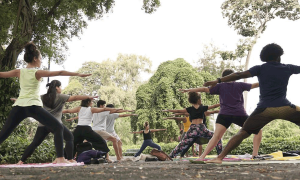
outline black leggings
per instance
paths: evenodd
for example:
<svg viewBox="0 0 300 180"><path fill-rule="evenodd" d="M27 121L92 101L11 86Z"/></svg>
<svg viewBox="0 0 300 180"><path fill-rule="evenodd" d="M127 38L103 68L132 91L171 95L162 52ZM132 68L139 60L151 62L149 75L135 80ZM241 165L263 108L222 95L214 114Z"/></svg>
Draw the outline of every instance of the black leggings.
<svg viewBox="0 0 300 180"><path fill-rule="evenodd" d="M74 155L76 152L76 148L77 144L81 143L85 140L92 143L93 148L95 148L95 150L100 150L107 153L110 151L105 140L97 133L95 131L94 132L90 126L77 126L73 133L74 139Z"/></svg>
<svg viewBox="0 0 300 180"><path fill-rule="evenodd" d="M28 117L31 117L35 119L47 127L53 132L54 136L54 140L56 151L57 157L64 157L63 154L63 127L61 123L53 116L47 111L41 107L39 106L30 106L26 107L14 106L11 111L0 133L0 144L9 137L9 136L13 131L19 124L21 121Z"/></svg>
<svg viewBox="0 0 300 180"><path fill-rule="evenodd" d="M25 150L23 155L21 159L22 162L24 162L28 159L27 158L31 156L36 148L40 145L50 132L52 132L51 129L48 128L44 126L38 126L36 133L32 142ZM68 128L63 125L63 136L66 143L65 148L68 161L69 160L73 159L73 143L74 139L72 134L68 129Z"/></svg>

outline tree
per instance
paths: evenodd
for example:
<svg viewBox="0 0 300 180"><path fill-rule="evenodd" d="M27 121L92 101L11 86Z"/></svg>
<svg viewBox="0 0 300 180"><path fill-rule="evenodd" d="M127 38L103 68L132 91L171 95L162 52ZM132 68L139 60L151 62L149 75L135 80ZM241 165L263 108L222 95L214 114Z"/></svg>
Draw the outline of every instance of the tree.
<svg viewBox="0 0 300 180"><path fill-rule="evenodd" d="M178 89L183 88L194 88L203 85L204 81L211 80L215 78L205 71L199 72L183 59L177 59L173 61L166 61L160 65L155 73L146 84L141 85L136 92L136 97L137 101L136 112L140 116L136 117L131 117L131 125L133 132L142 129L145 121L149 121L151 129L160 128L167 128L166 132L157 133L153 135L160 142L168 142L173 139L174 141L179 134L178 126L175 121L169 121L163 120L163 118L169 116L169 113L164 113L160 110L167 109L182 109L189 106L187 95L188 94L179 92ZM218 97L202 93L202 102L206 105L210 105L218 103ZM133 141L136 142L136 135Z"/></svg>
<svg viewBox="0 0 300 180"><path fill-rule="evenodd" d="M239 50L247 51L245 66L245 70L250 69L248 67L253 47L260 36L267 28L267 23L276 18L288 19L294 21L300 19L300 6L298 0L254 0L256 1L248 0L227 0L221 6L223 18L228 18L228 25L236 30L239 35L246 37L248 42L246 46ZM247 93L245 93L245 108L247 103ZM246 78L243 82L247 82Z"/></svg>
<svg viewBox="0 0 300 180"><path fill-rule="evenodd" d="M200 72L204 71L209 73L216 78L221 76L222 72L226 69L232 69L236 71L239 71L243 69L243 67L241 64L241 60L240 58L238 62L235 60L231 60L234 58L240 57L239 56L237 52L225 51L221 51L219 47L218 47L212 43L205 45L199 60L197 62L197 68L199 72ZM225 59L227 60L222 60Z"/></svg>
<svg viewBox="0 0 300 180"><path fill-rule="evenodd" d="M108 59L100 63L94 62L88 62L84 63L82 68L77 71L83 73L91 73L92 75L85 78L71 77L68 85L63 91L64 94L75 95L99 95L99 99L105 100L108 103L114 104L116 108L131 109L135 109L136 105L136 100L135 96L137 88L143 83L142 78L142 74L147 73L151 73L151 61L147 58L143 56L132 55L123 54L119 54L116 60ZM116 124L116 130L125 142L130 142L132 138L132 135L128 133L130 130L130 118L120 118ZM67 103L65 108L71 108L79 105L79 102L72 103ZM64 119L66 118L70 118L70 115L64 115ZM69 123L65 124L70 127Z"/></svg>

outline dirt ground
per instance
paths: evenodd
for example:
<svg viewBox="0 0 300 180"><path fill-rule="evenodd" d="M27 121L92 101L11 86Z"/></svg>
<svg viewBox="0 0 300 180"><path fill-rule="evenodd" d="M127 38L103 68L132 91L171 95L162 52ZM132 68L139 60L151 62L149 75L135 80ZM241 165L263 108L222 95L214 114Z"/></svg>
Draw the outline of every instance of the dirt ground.
<svg viewBox="0 0 300 180"><path fill-rule="evenodd" d="M172 162L168 161L162 162L150 162L141 161L137 162L128 162L104 164L90 165L71 167L60 167L38 168L0 168L0 179L29 179L48 180L61 179L66 180L95 179L112 180L135 179L149 179L153 180L160 179L212 179L210 180L219 179L229 179L234 180L247 179L251 180L260 179L273 179L277 180L300 179L300 164L277 164L255 165L231 165L197 164L191 164L188 162Z"/></svg>

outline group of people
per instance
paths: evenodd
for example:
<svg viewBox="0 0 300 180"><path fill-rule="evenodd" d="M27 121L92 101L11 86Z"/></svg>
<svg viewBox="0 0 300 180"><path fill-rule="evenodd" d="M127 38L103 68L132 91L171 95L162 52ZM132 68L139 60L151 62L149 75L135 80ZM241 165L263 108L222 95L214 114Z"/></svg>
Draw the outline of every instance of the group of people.
<svg viewBox="0 0 300 180"><path fill-rule="evenodd" d="M202 138L210 141L198 160L202 161L215 146L219 157L206 162L211 163L221 163L223 158L246 138L254 133L252 158L259 158L258 153L259 147L262 137L262 128L274 119L283 119L300 125L300 108L287 100L286 94L289 76L300 73L300 66L281 64L281 57L284 51L278 44L268 44L261 50L260 57L264 64L253 67L243 72L234 72L230 70L226 70L222 73L222 77L214 81L205 82L204 87L189 89L180 89L180 91L189 93L188 99L191 106L181 110L162 110L166 112L172 112L176 115L185 115L181 119L174 117L165 118L183 121L185 125L185 130L179 143L169 155L173 158L180 154L181 158L196 141L199 145ZM29 43L25 47L24 59L28 64L26 68L13 70L5 72L0 72L0 78L18 77L20 81L20 93L14 104L12 109L0 133L0 144L7 138L23 119L31 117L40 122L32 143L26 149L19 163L23 164L50 132L54 134L54 140L56 151L55 163L73 163L77 145L85 140L91 142L95 149L107 153L106 157L110 162L108 154L109 150L106 141L112 141L118 161L122 161L122 143L114 128L114 122L119 117L135 116L137 114L118 114L132 111L114 108L112 104L105 106L106 102L102 100L97 101L97 107L93 107L93 100L96 96L70 96L61 94L61 83L55 80L47 84L48 90L45 95L39 96L39 90L40 82L43 77L64 76L73 76L86 77L90 75L64 71L53 71L37 70L41 65L41 53L33 43ZM254 112L249 117L244 108L243 92L260 87L260 100ZM152 142L151 132L162 131L167 129L158 129L150 130L148 121L144 125L144 130L132 133L143 133L144 141L136 157L148 146L161 150L160 146ZM67 120L70 121L78 118L78 125L72 134L61 122L62 113L78 113L78 117ZM236 135L232 137L223 150L222 137L232 123L242 127ZM219 95L220 104L208 106L202 104L200 92ZM206 116L213 113L219 113L217 119L214 133L205 126ZM64 104L68 102L81 100L81 105L72 109L63 110ZM236 81L243 78L247 78L257 76L259 83L250 84ZM64 155L63 140L66 141L65 151L66 159ZM221 110L207 111L219 107Z"/></svg>

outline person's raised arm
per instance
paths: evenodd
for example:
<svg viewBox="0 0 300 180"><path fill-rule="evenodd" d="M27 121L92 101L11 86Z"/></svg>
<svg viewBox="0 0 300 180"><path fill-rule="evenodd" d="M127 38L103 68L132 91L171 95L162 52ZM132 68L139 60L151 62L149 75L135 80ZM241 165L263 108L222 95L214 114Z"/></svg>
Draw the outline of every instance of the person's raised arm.
<svg viewBox="0 0 300 180"><path fill-rule="evenodd" d="M205 115L208 116L212 114L219 113L219 110L216 110L212 111L207 111L206 110Z"/></svg>
<svg viewBox="0 0 300 180"><path fill-rule="evenodd" d="M211 109L212 109L216 108L220 106L220 104L214 104L216 105L208 106L208 110Z"/></svg>
<svg viewBox="0 0 300 180"><path fill-rule="evenodd" d="M134 112L134 110L127 110L119 109L118 111L117 109L115 113L119 113L128 112Z"/></svg>
<svg viewBox="0 0 300 180"><path fill-rule="evenodd" d="M78 116L68 119L65 120L67 121L72 121L79 118L78 117Z"/></svg>
<svg viewBox="0 0 300 180"><path fill-rule="evenodd" d="M209 86L213 87L218 83L223 82L227 82L234 81L241 79L252 77L252 76L249 70L243 72L239 72L233 73L227 76L220 78L217 79L217 80L205 82L204 85L204 86L208 87ZM220 82L219 81L220 79Z"/></svg>
<svg viewBox="0 0 300 180"><path fill-rule="evenodd" d="M119 117L124 117L135 116L139 116L136 114L120 114Z"/></svg>
<svg viewBox="0 0 300 180"><path fill-rule="evenodd" d="M77 107L70 109L66 109L61 112L63 113L78 113L80 111L81 107L80 105L79 107Z"/></svg>
<svg viewBox="0 0 300 180"><path fill-rule="evenodd" d="M251 85L251 89L258 88L259 87L259 83L255 83Z"/></svg>
<svg viewBox="0 0 300 180"><path fill-rule="evenodd" d="M162 110L162 112L167 112L180 113L189 113L185 110L187 109L177 110L171 110L165 109L167 110Z"/></svg>
<svg viewBox="0 0 300 180"><path fill-rule="evenodd" d="M175 113L171 115L176 116L182 115L189 116L189 113Z"/></svg>
<svg viewBox="0 0 300 180"><path fill-rule="evenodd" d="M98 98L98 96L94 96L80 95L76 95L74 96L70 96L68 100L66 101L68 102L77 101L81 100L90 99Z"/></svg>
<svg viewBox="0 0 300 180"><path fill-rule="evenodd" d="M42 70L38 70L35 75L38 80L42 77L46 77L61 76L73 76L86 77L92 75L90 74L83 74L74 72L64 71L65 70L59 71L52 71Z"/></svg>
<svg viewBox="0 0 300 180"><path fill-rule="evenodd" d="M141 134L142 132L143 131L139 131L137 132L131 132L129 133L136 134Z"/></svg>
<svg viewBox="0 0 300 180"><path fill-rule="evenodd" d="M4 78L19 77L20 75L20 70L19 69L15 69L10 71L4 72L0 72L0 78Z"/></svg>
<svg viewBox="0 0 300 180"><path fill-rule="evenodd" d="M168 130L166 129L151 129L150 132L155 132Z"/></svg>
<svg viewBox="0 0 300 180"><path fill-rule="evenodd" d="M117 111L117 110L121 110L122 109L108 108L97 108L93 107L92 109L91 107L91 112L94 113L99 113L105 111L110 111L108 112L113 113Z"/></svg>
<svg viewBox="0 0 300 180"><path fill-rule="evenodd" d="M190 92L204 92L209 93L209 88L205 87L200 87L198 88L184 89L179 89L179 91L183 92L181 93Z"/></svg>

